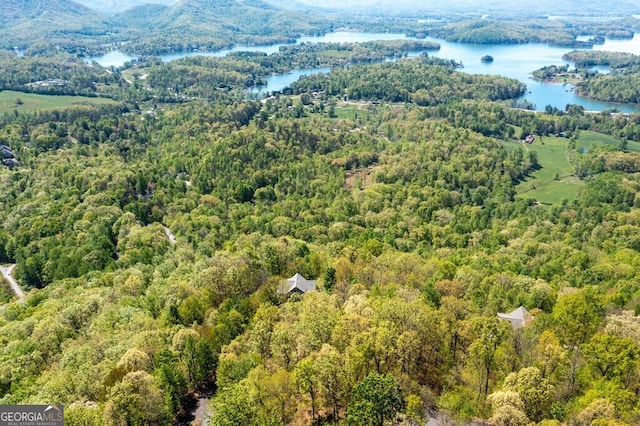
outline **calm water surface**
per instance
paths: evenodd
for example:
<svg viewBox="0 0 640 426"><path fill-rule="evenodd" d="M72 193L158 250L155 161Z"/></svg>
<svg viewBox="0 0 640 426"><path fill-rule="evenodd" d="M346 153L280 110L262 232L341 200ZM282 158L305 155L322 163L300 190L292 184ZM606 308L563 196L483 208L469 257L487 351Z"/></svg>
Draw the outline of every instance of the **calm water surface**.
<svg viewBox="0 0 640 426"><path fill-rule="evenodd" d="M121 67L127 62L137 59L136 57L127 55L118 50L112 51L102 56L89 58L84 62L90 63L94 61L100 65L104 67Z"/></svg>
<svg viewBox="0 0 640 426"><path fill-rule="evenodd" d="M453 43L429 38L429 40L438 42L442 45L440 51L428 53L433 56L461 61L464 66L463 71L472 74L494 74L514 78L526 84L528 93L521 98L535 104L537 110L544 110L547 104L563 110L567 104L575 104L582 105L587 111L601 111L607 109L616 108L623 112L632 112L640 110L640 106L628 104L618 104L596 101L577 96L573 91L572 85L556 84L552 85L531 79L529 75L533 71L547 65L573 65L561 59L563 55L573 49L562 47L555 47L542 44L498 45L488 45ZM608 40L602 45L596 46L595 50L634 52L640 52L640 35L630 40ZM480 61L481 56L489 54L493 57L494 61L490 63L484 63Z"/></svg>
<svg viewBox="0 0 640 426"><path fill-rule="evenodd" d="M321 73L328 73L330 70L329 66L324 68L300 69L294 70L287 74L279 74L271 76L267 80L267 84L262 86L257 86L251 89L250 92L253 97L259 98L267 96L271 93L282 90L284 88L290 85L301 77L307 75Z"/></svg>
<svg viewBox="0 0 640 426"><path fill-rule="evenodd" d="M542 44L494 45L455 43L433 38L425 39L439 43L442 48L438 51L429 51L430 55L462 62L464 66L462 71L472 74L487 74L500 75L517 79L526 84L528 93L520 99L535 103L537 110L544 110L547 104L563 110L567 104L578 104L590 111L599 111L614 108L624 112L640 111L640 105L616 104L585 99L574 94L571 85L551 85L533 80L529 76L532 71L547 65L563 65L562 55L574 49L562 47L555 47ZM335 32L320 36L308 36L299 38L295 43L338 42L362 42L378 40L398 40L407 39L406 35L389 33ZM280 90L296 81L300 76L320 72L328 72L326 68L296 70L284 75L275 75L268 78L266 86L252 89L252 93L262 96L270 92ZM165 55L160 56L165 62L189 56L208 56L221 57L231 52L244 51L262 52L272 54L278 51L283 44L275 44L267 46L254 46L238 45L233 48L214 52L190 52ZM608 40L602 45L595 46L594 50L618 51L640 54L640 36L636 35L632 40ZM91 58L104 66L119 66L135 58L114 50L103 57ZM491 55L494 59L493 63L484 63L479 59L485 55ZM412 52L412 57L422 52Z"/></svg>

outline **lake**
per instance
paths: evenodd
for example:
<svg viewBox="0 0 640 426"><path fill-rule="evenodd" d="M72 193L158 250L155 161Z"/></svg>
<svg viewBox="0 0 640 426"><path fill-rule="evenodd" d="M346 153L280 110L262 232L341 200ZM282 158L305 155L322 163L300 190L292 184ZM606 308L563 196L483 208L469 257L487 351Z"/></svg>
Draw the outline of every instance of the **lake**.
<svg viewBox="0 0 640 426"><path fill-rule="evenodd" d="M267 78L267 85L257 86L251 89L250 93L252 97L260 98L267 96L275 91L279 91L295 82L301 77L307 75L321 73L328 73L331 69L327 67L323 68L303 69L294 70L287 74L277 74Z"/></svg>
<svg viewBox="0 0 640 426"><path fill-rule="evenodd" d="M118 50L112 51L102 56L85 59L85 62L88 63L96 62L100 65L107 68L114 67L121 67L127 62L137 59L136 57L127 55Z"/></svg>
<svg viewBox="0 0 640 426"><path fill-rule="evenodd" d="M568 63L561 59L564 54L574 49L563 47L556 47L543 44L500 44L494 45L455 43L433 38L425 39L439 43L442 48L438 51L429 51L430 56L456 60L464 64L462 71L472 74L489 74L500 75L517 79L527 85L528 93L521 98L535 104L538 110L544 110L547 104L562 110L568 104L579 104L589 111L599 111L615 108L623 112L640 111L640 106L628 104L615 104L590 100L576 95L572 90L572 85L550 85L530 79L529 74L533 71L547 65L562 65ZM395 40L410 39L403 34L385 33L335 32L319 36L308 36L299 38L295 43L338 42L362 42L378 40ZM191 56L224 56L231 52L244 51L262 52L269 54L277 52L284 43L265 46L239 46L215 52L190 52L164 55L160 57L165 61ZM295 70L290 74L270 76L267 80L267 86L256 88L251 92L263 95L272 91L278 91L296 81L300 76L320 72L326 72L326 69L315 69ZM640 54L640 36L636 35L633 39L619 40L606 40L604 44L596 46L596 50L617 51ZM102 57L90 58L104 66L119 66L135 58L116 51ZM495 60L490 63L481 62L480 58L485 55L491 55ZM412 52L413 57L422 52Z"/></svg>
<svg viewBox="0 0 640 426"><path fill-rule="evenodd" d="M491 45L452 43L432 38L425 39L441 43L441 50L428 53L433 56L461 61L465 67L461 70L471 74L493 74L514 78L526 84L528 92L520 100L526 100L535 104L537 110L544 110L547 104L562 110L569 104L577 104L582 106L588 111L600 111L615 108L623 112L629 112L640 111L640 106L629 104L617 104L592 100L574 94L572 85L549 84L529 78L530 73L535 70L547 65L572 65L561 58L564 54L575 49L537 44L505 44ZM608 40L602 45L597 46L596 50L634 52L640 52L640 37L637 36L630 40ZM479 59L485 55L491 55L495 61L488 63L483 62Z"/></svg>

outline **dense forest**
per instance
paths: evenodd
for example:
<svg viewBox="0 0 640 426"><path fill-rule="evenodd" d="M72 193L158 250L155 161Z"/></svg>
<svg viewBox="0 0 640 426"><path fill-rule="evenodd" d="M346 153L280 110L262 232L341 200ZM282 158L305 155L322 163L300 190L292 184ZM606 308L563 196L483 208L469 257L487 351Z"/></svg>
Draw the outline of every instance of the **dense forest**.
<svg viewBox="0 0 640 426"><path fill-rule="evenodd" d="M246 88L269 73L292 66L293 56L236 55L225 58L192 58L165 64L149 59L146 78L92 69L123 103L0 115L0 144L9 146L20 160L19 168L0 168L0 261L16 264L15 275L28 294L26 301L0 305L0 403L64 403L67 425L138 425L189 422L195 392L212 389L212 425L296 424L421 424L435 409L457 420L484 418L498 425L637 424L639 403L640 223L640 115L587 114L578 106L538 113L509 108L508 102L525 90L516 80L458 73L455 63L424 57L369 64L369 60L298 81L288 92L260 101L246 100ZM540 161L546 142L558 141L582 192L559 203L544 203L519 189L549 164ZM312 46L302 47L301 61L335 62L350 55L373 58L398 46ZM317 282L317 291L288 297L277 293L282 281L297 273ZM496 316L523 305L535 318L517 331ZM599 142L587 151L578 148L584 131L618 144ZM18 72L3 84L26 84ZM521 142L530 133L540 138L533 146Z"/></svg>
<svg viewBox="0 0 640 426"><path fill-rule="evenodd" d="M342 17L303 0L291 11L282 1L184 0L126 6L111 0L108 15L65 0L6 0L0 10L0 93L0 146L0 182L0 264L10 265L27 298L18 300L5 279L0 279L0 404L64 404L65 424L83 426L167 425L421 425L436 417L451 425L474 420L502 426L611 426L640 424L640 114L589 113L577 104L535 112L522 109L526 86L515 79L462 73L460 63L427 55L441 46L425 36L466 43L543 43L587 49L613 38L631 38L640 27L638 18L594 19L577 17L552 19L515 8L505 17L454 12L425 17L412 9L374 16L362 5ZM578 67L550 65L532 73L536 79L572 83L580 95L616 102L640 102L640 64L636 55L589 50L571 52L563 58ZM304 43L282 46L277 53L234 52L224 57L190 57L164 63L158 55L169 52L213 51L239 44L289 43L303 35L327 33L335 29L403 33L416 39L354 43ZM305 68L325 69L261 99L251 91L271 76ZM87 63L86 58L116 49L138 57L120 68ZM284 293L286 280L298 273L315 283L314 291ZM520 307L530 314L522 325L498 319ZM36 99L62 99L64 94L83 97L45 109ZM587 1L582 8L600 18L598 2ZM633 11L628 2L607 7ZM565 2L556 2L556 12L570 10ZM609 66L606 76L588 67Z"/></svg>
<svg viewBox="0 0 640 426"><path fill-rule="evenodd" d="M593 50L591 51L573 51L563 55L563 59L574 63L576 67L585 68L585 67L602 66L606 66L615 69L620 69L638 65L640 64L640 57L631 53L619 52L613 52Z"/></svg>
<svg viewBox="0 0 640 426"><path fill-rule="evenodd" d="M422 56L419 60L412 60L393 62L364 67L350 67L346 69L336 69L331 74L331 78L327 79L325 75L315 75L304 77L292 86L294 93L303 92L322 92L330 96L344 96L348 99L363 100L379 100L393 102L410 102L424 106L455 102L464 99L483 99L495 101L516 98L524 93L526 87L517 80L483 75L470 75L451 70L456 66L455 62Z"/></svg>

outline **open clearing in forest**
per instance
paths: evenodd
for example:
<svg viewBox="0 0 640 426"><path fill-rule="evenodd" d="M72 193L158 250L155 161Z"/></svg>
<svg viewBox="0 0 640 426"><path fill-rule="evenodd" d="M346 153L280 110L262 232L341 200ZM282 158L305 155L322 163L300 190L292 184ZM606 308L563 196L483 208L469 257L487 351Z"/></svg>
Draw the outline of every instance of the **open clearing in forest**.
<svg viewBox="0 0 640 426"><path fill-rule="evenodd" d="M544 204L559 204L565 199L570 201L576 198L584 183L572 175L573 169L567 158L567 149L569 139L552 136L536 137L534 144L528 145L521 143L526 149L537 154L540 168L532 173L522 182L517 186L517 194L522 197L531 197Z"/></svg>
<svg viewBox="0 0 640 426"><path fill-rule="evenodd" d="M517 196L533 198L544 204L559 204L564 200L571 201L577 198L585 183L573 175L573 168L568 159L567 150L569 139L552 136L545 136L541 138L538 136L534 144L528 145L520 143L525 149L537 154L540 168L532 173L522 182L517 187ZM616 147L620 146L620 141L614 137L591 131L581 131L576 142L576 151L587 153L599 146L608 145ZM640 142L628 141L627 146L627 151L640 152ZM505 143L511 150L516 147L517 143L510 141Z"/></svg>
<svg viewBox="0 0 640 426"><path fill-rule="evenodd" d="M113 104L118 103L111 99L105 98L78 96L68 96L46 95L26 93L6 90L7 91L0 91L0 113L11 112L16 110L19 112L31 112L41 110L67 107L81 105ZM18 105L17 100L18 98L22 103Z"/></svg>
<svg viewBox="0 0 640 426"><path fill-rule="evenodd" d="M577 143L578 152L584 148L591 149L599 145L610 145L614 147L619 147L621 141L611 136L591 131L581 131ZM626 150L633 152L640 152L640 142L632 141L628 141Z"/></svg>

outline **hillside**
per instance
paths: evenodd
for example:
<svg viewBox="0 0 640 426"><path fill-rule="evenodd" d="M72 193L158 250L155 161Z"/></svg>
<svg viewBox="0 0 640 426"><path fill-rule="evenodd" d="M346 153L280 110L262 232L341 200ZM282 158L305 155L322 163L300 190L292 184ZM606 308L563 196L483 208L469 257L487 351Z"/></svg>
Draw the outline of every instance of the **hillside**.
<svg viewBox="0 0 640 426"><path fill-rule="evenodd" d="M308 13L282 10L259 0L244 1L236 0L182 0L170 7L150 6L141 6L114 17L113 22L120 26L123 34L131 34L131 43L124 48L133 53L159 54L167 52L197 49L202 50L217 50L237 43L254 44L267 44L287 41L305 34L328 31L331 25L326 18Z"/></svg>
<svg viewBox="0 0 640 426"><path fill-rule="evenodd" d="M254 0L246 2L237 0L181 0L171 8L170 12L164 17L167 27L174 28L178 28L187 26L193 28L198 28L211 23L226 25L241 25L251 21L262 22L268 14L273 13L277 9L258 0Z"/></svg>
<svg viewBox="0 0 640 426"><path fill-rule="evenodd" d="M110 15L102 14L70 0L10 0L0 8L0 46L11 50L15 45L27 50L27 54L53 54L61 48L70 53L88 52L89 56L105 49L110 43L121 42L126 44L125 49L138 54L154 54L198 48L208 50L216 50L236 43L265 44L286 41L301 35L327 31L330 27L328 21L320 16L294 11L282 10L259 0L246 1L232 0L183 0L161 4L138 2L130 3L131 8ZM123 6L122 1L113 6Z"/></svg>
<svg viewBox="0 0 640 426"><path fill-rule="evenodd" d="M166 5L154 4L144 4L142 5L136 6L119 13L112 15L111 21L117 23L117 25L123 28L131 28L146 32L163 26L162 18L168 15L170 10L170 7Z"/></svg>
<svg viewBox="0 0 640 426"><path fill-rule="evenodd" d="M96 2L95 0L76 0L76 2L97 11L108 14L117 14L138 7L146 5L157 5L170 6L178 2L180 0L101 0Z"/></svg>
<svg viewBox="0 0 640 426"><path fill-rule="evenodd" d="M82 5L70 0L4 0L0 9L0 46L7 47L30 45L35 40L65 35L62 39L69 42L65 34L74 33L85 35L104 32L106 27L105 21L106 17Z"/></svg>
<svg viewBox="0 0 640 426"><path fill-rule="evenodd" d="M255 35L267 35L276 33L283 34L303 31L309 28L309 22L314 20L311 16L283 10L260 0L243 1L239 0L182 0L171 8L170 12L164 18L166 27L174 29L189 27L195 30L206 30L210 24L220 25L223 29L236 33L245 33Z"/></svg>
<svg viewBox="0 0 640 426"><path fill-rule="evenodd" d="M309 7L336 10L355 10L359 12L372 14L389 13L401 15L430 14L437 14L447 16L462 14L471 14L480 16L486 14L493 14L497 16L530 15L540 16L546 13L553 15L583 15L632 14L636 14L640 9L640 3L636 0L631 0L609 3L594 0L582 1L577 9L575 1L565 0L556 1L546 0L536 0L529 2L511 2L503 0L456 0L445 2L417 2L409 0L390 1L386 0L367 0L363 1L353 0L296 0L292 2L280 0L267 0L271 3L283 8L294 8Z"/></svg>
<svg viewBox="0 0 640 426"><path fill-rule="evenodd" d="M30 20L53 20L58 19L62 20L61 25L74 24L81 24L92 21L95 17L95 12L91 11L89 8L70 0L4 0L0 9L0 22L5 28L17 25Z"/></svg>

